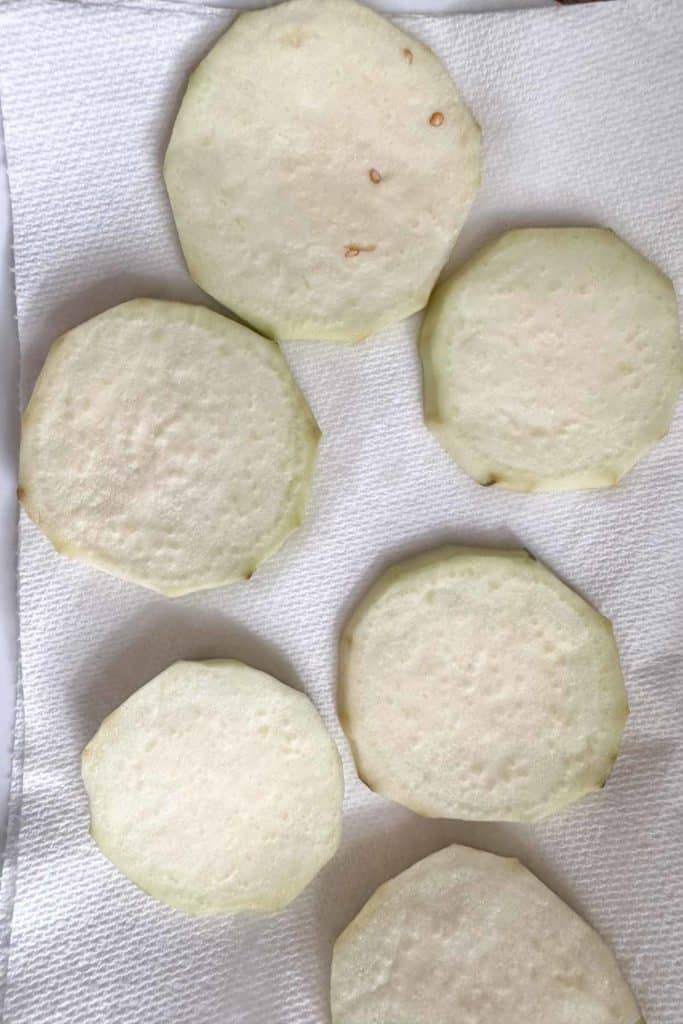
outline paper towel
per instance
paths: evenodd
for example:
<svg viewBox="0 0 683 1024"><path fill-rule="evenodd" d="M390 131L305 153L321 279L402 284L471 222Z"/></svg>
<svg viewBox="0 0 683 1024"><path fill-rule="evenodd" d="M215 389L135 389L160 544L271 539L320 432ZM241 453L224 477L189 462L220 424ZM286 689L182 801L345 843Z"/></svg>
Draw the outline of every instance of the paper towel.
<svg viewBox="0 0 683 1024"><path fill-rule="evenodd" d="M248 582L172 602L59 557L31 523L22 519L20 576L22 671L10 838L2 891L11 924L4 1017L7 1024L318 1024L327 1020L331 943L379 883L453 839L518 856L598 928L614 949L650 1024L677 1024L683 1002L682 796L683 534L683 415L679 414L670 437L612 491L529 497L479 488L454 466L422 424L415 318L361 345L288 344L285 353L324 431L311 508L303 528ZM633 708L620 758L607 788L540 826L467 825L421 819L368 792L358 780L335 714L336 641L341 622L376 573L395 558L444 540L525 545L613 619ZM135 294L201 300L184 269L160 175L162 153L187 73L230 21L229 12L175 3L59 3L25 0L0 6L0 82L13 210L17 297L25 402L51 342L61 331ZM343 753L347 786L343 845L336 859L284 914L263 918L190 919L152 902L115 872L88 837L86 799L79 779L79 752L108 711L176 658L239 657L310 693ZM458 260L505 227L527 224L597 223L611 226L682 285L683 15L680 4L658 1L658 17L640 0L505 14L403 19L402 24L441 54L482 126L485 143L484 186L457 250Z"/></svg>

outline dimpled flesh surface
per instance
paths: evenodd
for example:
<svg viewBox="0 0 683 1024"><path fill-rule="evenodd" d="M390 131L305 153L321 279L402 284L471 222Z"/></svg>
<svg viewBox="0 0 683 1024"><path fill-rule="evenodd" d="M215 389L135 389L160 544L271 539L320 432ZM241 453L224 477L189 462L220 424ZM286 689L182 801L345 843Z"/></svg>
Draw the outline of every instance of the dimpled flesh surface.
<svg viewBox="0 0 683 1024"><path fill-rule="evenodd" d="M617 482L668 430L681 383L683 369L676 298L671 281L609 230L584 228L513 230L485 249L434 292L423 328L421 342L425 381L425 410L427 421L450 454L476 480L522 490L552 490L608 486Z"/></svg>
<svg viewBox="0 0 683 1024"><path fill-rule="evenodd" d="M333 1024L642 1024L638 1007L609 949L595 931L518 862L460 846L451 846L421 861L379 888L338 940L334 948L331 995Z"/></svg>
<svg viewBox="0 0 683 1024"><path fill-rule="evenodd" d="M423 815L464 819L536 821L603 784L617 755L628 706L612 629L605 619L526 553L444 548L401 564L386 573L366 596L350 620L342 640L340 711L362 777L371 788Z"/></svg>
<svg viewBox="0 0 683 1024"><path fill-rule="evenodd" d="M60 551L172 596L246 577L297 527L304 511L317 448L318 432L277 345L202 307L151 300L135 300L114 308L73 330L53 345L23 419L19 493L29 514Z"/></svg>
<svg viewBox="0 0 683 1024"><path fill-rule="evenodd" d="M339 755L309 698L262 673L234 661L178 662L144 686L107 718L84 751L82 770L90 805L92 835L105 855L125 875L152 896L186 912L200 914L280 909L292 900L334 854L340 838L343 780Z"/></svg>
<svg viewBox="0 0 683 1024"><path fill-rule="evenodd" d="M165 160L164 175L189 271L201 287L267 335L279 338L359 339L423 307L458 234L479 184L479 131L442 64L429 49L375 13L348 0L294 0L266 10L240 15L192 75L176 121Z"/></svg>

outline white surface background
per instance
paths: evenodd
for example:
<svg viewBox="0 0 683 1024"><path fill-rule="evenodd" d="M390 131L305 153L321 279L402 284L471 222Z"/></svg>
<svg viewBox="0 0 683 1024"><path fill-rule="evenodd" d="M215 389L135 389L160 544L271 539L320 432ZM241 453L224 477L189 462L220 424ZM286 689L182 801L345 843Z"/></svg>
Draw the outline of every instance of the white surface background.
<svg viewBox="0 0 683 1024"><path fill-rule="evenodd" d="M683 951L683 804L683 706L680 699L683 605L680 538L683 532L683 404L669 437L617 487L598 493L526 496L480 489L453 465L422 424L415 332L420 318L411 318L363 346L290 344L284 350L322 428L323 442L307 524L247 583L170 602L59 556L24 515L21 523L23 700L26 728L19 730L18 757L24 757L21 835L12 816L10 852L0 888L0 914L13 903L5 1024L165 1024L175 1021L308 1024L325 1020L331 943L376 885L445 842L459 841L518 856L595 926L614 948L651 1024L680 1024ZM358 779L334 709L338 625L381 566L403 554L455 536L461 541L526 545L614 620L632 707L621 755L606 789L536 827L420 820L368 791ZM147 899L116 872L90 841L77 756L104 716L136 687L178 657L212 657L231 653L307 689L341 749L347 784L344 836L339 855L288 910L268 921L236 919L190 921ZM53 337L79 320L135 293L198 298L185 272L159 174L159 155L186 75L228 20L217 10L195 13L170 3L85 4L16 0L0 12L0 58L15 217L25 399ZM486 150L483 186L458 246L458 260L505 227L528 223L607 223L672 276L683 295L683 209L680 204L683 110L679 104L683 10L679 0L635 0L555 10L416 21L413 27L442 54L482 126Z"/></svg>
<svg viewBox="0 0 683 1024"><path fill-rule="evenodd" d="M18 349L11 278L11 224L2 135L0 130L0 858L4 845L15 684L18 658L15 575L17 530L16 466L19 431L18 392ZM371 5L389 12L412 12L435 13L473 12L552 6L554 0L421 0L370 0ZM264 6L263 0L214 0L217 6L248 7ZM0 91L0 114L2 100Z"/></svg>

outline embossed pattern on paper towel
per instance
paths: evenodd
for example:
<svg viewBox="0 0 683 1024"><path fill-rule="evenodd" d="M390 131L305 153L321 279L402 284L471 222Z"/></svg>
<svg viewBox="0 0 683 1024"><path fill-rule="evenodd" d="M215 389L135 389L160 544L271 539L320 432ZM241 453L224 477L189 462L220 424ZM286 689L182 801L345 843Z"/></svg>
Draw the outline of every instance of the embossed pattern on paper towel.
<svg viewBox="0 0 683 1024"><path fill-rule="evenodd" d="M683 417L680 410L671 435L613 492L528 497L478 489L448 459L421 424L415 318L361 346L288 345L285 352L325 434L310 514L302 530L249 583L171 602L59 558L26 519L21 526L21 626L24 728L16 753L23 766L23 808L19 828L16 795L3 894L15 894L4 1013L5 1024L225 1024L316 1024L327 1019L329 957L333 940L380 882L453 838L519 856L604 934L615 950L651 1024L677 1024L683 995L682 811L683 671ZM607 789L537 828L423 821L371 794L358 782L335 715L336 638L343 617L374 574L391 559L443 539L521 544L529 548L614 619L633 708L622 753ZM347 784L345 832L341 854L283 915L258 919L190 920L156 905L123 880L89 842L79 752L104 716L134 689L178 657L238 656L308 690L343 751ZM17 294L25 401L52 338L91 314L137 293L202 300L184 270L160 176L160 160L186 74L231 18L227 12L176 3L54 3L47 0L12 0L0 7L0 82L13 206ZM672 10L668 31L645 34L626 4L617 2L520 13L403 20L444 57L483 128L486 149L483 190L458 246L459 257L509 224L599 222L613 227L683 286L681 46L683 10Z"/></svg>

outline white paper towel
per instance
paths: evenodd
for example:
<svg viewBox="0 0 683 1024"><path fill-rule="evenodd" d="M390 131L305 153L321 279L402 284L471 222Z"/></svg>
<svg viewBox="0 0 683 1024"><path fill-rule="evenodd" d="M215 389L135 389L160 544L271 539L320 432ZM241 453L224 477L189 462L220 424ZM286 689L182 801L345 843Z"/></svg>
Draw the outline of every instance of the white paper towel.
<svg viewBox="0 0 683 1024"><path fill-rule="evenodd" d="M9 847L3 881L4 907L11 930L3 1020L8 1024L315 1024L328 1020L328 974L332 941L379 883L452 839L519 856L599 929L615 950L651 1024L677 1024L683 999L683 701L683 414L667 439L613 491L529 497L478 488L452 464L422 424L415 318L362 345L288 344L285 352L324 432L311 510L303 528L250 582L172 602L59 557L25 517L21 525L21 624L22 674ZM358 781L335 715L336 638L345 615L376 573L392 559L443 540L526 545L615 621L632 708L621 756L606 789L539 827L468 825L423 820L373 795ZM13 209L17 297L25 401L51 342L61 331L115 303L139 294L200 300L183 267L160 175L160 161L186 74L230 21L227 12L173 3L59 3L25 0L0 6L0 81ZM239 657L310 693L343 752L347 787L343 846L338 856L284 914L265 918L189 919L154 903L128 884L98 852L88 836L86 802L79 778L79 752L107 712L174 659L215 656ZM443 57L483 127L486 157L483 189L457 250L458 259L507 226L530 224L597 223L611 226L683 286L683 61L683 11L677 0L641 1L532 12L402 20Z"/></svg>

